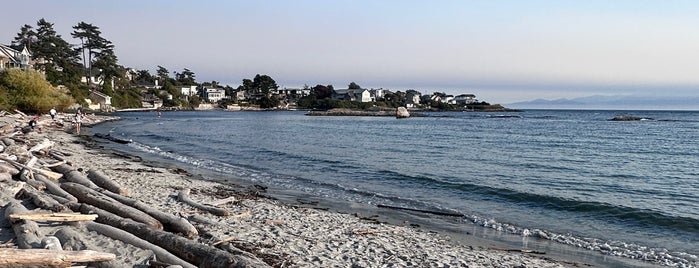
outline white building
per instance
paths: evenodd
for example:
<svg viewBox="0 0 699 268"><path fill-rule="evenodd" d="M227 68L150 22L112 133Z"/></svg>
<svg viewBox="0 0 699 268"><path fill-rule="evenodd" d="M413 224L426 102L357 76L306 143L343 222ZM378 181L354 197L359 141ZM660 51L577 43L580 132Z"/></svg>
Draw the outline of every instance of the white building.
<svg viewBox="0 0 699 268"><path fill-rule="evenodd" d="M365 89L340 89L334 91L332 98L335 99L351 101L370 102L375 101L371 94L369 90Z"/></svg>
<svg viewBox="0 0 699 268"><path fill-rule="evenodd" d="M17 46L13 47L0 44L0 70L8 68L20 68L26 70L32 68L31 59L31 54L29 50L24 46Z"/></svg>
<svg viewBox="0 0 699 268"><path fill-rule="evenodd" d="M221 100L226 98L225 91L224 89L212 88L204 88L205 96L209 102L217 102Z"/></svg>
<svg viewBox="0 0 699 268"><path fill-rule="evenodd" d="M180 90L181 95L186 96L193 96L197 94L197 86L182 86Z"/></svg>
<svg viewBox="0 0 699 268"><path fill-rule="evenodd" d="M455 97L455 100L457 104L462 105L470 104L476 102L477 102L476 97L474 94L462 94Z"/></svg>

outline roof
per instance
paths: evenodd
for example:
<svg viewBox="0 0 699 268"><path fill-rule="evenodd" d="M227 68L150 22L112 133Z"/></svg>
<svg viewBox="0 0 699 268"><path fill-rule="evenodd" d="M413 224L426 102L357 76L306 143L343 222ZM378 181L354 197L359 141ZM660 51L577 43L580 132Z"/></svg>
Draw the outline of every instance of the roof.
<svg viewBox="0 0 699 268"><path fill-rule="evenodd" d="M4 45L0 44L0 56L3 56L10 59L11 61L15 62L19 62L19 61L16 57L19 53L19 51L9 46Z"/></svg>

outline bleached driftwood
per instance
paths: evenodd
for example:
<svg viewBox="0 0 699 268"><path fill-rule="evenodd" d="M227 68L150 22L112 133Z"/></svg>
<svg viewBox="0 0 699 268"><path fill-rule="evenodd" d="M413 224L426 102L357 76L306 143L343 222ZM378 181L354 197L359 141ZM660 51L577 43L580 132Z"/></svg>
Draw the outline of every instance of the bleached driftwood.
<svg viewBox="0 0 699 268"><path fill-rule="evenodd" d="M137 200L119 195L115 193L107 191L102 191L102 193L124 204L140 210L150 215L162 223L165 230L170 232L177 233L189 238L195 237L199 234L196 229L187 219L163 212L153 208Z"/></svg>
<svg viewBox="0 0 699 268"><path fill-rule="evenodd" d="M120 185L116 182L108 177L100 171L93 169L89 169L87 175L87 177L98 186L103 188L109 191L125 196L129 196L129 189Z"/></svg>
<svg viewBox="0 0 699 268"><path fill-rule="evenodd" d="M95 213L99 215L96 221L116 227L161 247L176 255L186 261L199 267L270 267L258 259L244 256L235 255L174 234L160 230L149 228L144 224L136 222L130 219L122 218L107 211L88 205L80 203L70 203L69 207L76 212L89 213Z"/></svg>
<svg viewBox="0 0 699 268"><path fill-rule="evenodd" d="M228 210L216 207L204 205L196 202L189 198L189 194L191 189L182 189L178 194L178 199L183 202L198 209L200 209L208 212L218 216L228 216L231 214Z"/></svg>
<svg viewBox="0 0 699 268"><path fill-rule="evenodd" d="M18 267L29 266L52 267L69 267L72 263L110 261L115 259L117 255L110 253L106 253L88 250L76 251L63 251L43 249L12 249L7 248L3 249L0 249L0 267Z"/></svg>
<svg viewBox="0 0 699 268"><path fill-rule="evenodd" d="M101 234L116 240L119 240L132 245L145 249L153 251L157 258L157 260L171 264L180 265L186 268L195 268L197 267L183 260L162 248L125 231L109 225L92 222L86 224L87 229L90 231L94 231Z"/></svg>
<svg viewBox="0 0 699 268"><path fill-rule="evenodd" d="M36 222L19 219L14 220L10 219L10 215L27 213L28 211L23 205L14 200L9 202L5 209L5 217L9 219L16 237L16 241L15 244L21 249L37 248L41 246L41 235L38 226Z"/></svg>
<svg viewBox="0 0 699 268"><path fill-rule="evenodd" d="M236 197L234 196L229 197L224 199L221 199L205 203L205 205L208 205L216 207L221 206L221 205L236 201Z"/></svg>
<svg viewBox="0 0 699 268"><path fill-rule="evenodd" d="M75 183L66 182L61 184L61 188L73 195L81 202L92 205L123 217L132 219L145 224L153 228L159 229L163 228L162 224L157 220L144 212L132 207L123 204L105 195L83 185Z"/></svg>
<svg viewBox="0 0 699 268"><path fill-rule="evenodd" d="M42 142L34 146L27 151L32 152L34 152L43 150L47 148L53 147L55 143L54 142L47 139L44 139Z"/></svg>
<svg viewBox="0 0 699 268"><path fill-rule="evenodd" d="M59 173L54 172L47 170L36 168L29 167L25 165L13 160L9 158L0 156L0 160L7 162L19 168L29 169L30 170L41 174L52 179L56 180L60 179L63 175Z"/></svg>
<svg viewBox="0 0 699 268"><path fill-rule="evenodd" d="M98 218L96 214L65 213L38 213L31 212L27 213L20 213L10 214L9 217L12 220L18 220L18 219L35 221L44 222L62 222L85 221L92 221Z"/></svg>

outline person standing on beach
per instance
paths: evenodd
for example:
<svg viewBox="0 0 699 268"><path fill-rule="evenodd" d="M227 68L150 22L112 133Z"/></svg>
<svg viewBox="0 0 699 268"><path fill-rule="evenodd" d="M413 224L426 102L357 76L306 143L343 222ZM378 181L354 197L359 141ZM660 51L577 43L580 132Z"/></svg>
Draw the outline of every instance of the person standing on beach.
<svg viewBox="0 0 699 268"><path fill-rule="evenodd" d="M55 121L56 114L57 116L57 110L56 112L55 107L53 107L50 111L50 115L53 121L54 119Z"/></svg>
<svg viewBox="0 0 699 268"><path fill-rule="evenodd" d="M82 120L82 113L81 115L80 110L78 110L75 115L74 122L75 122L76 130L76 134L79 135L80 133L81 124Z"/></svg>

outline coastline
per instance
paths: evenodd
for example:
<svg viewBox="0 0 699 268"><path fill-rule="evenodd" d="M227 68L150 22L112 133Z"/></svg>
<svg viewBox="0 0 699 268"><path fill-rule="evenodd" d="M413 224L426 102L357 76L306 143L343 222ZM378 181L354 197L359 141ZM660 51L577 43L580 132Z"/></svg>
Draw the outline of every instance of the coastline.
<svg viewBox="0 0 699 268"><path fill-rule="evenodd" d="M262 192L263 187L237 184L235 178L216 178L194 174L182 168L161 163L155 163L108 149L91 139L88 128L83 136L78 137L62 129L50 129L46 127L42 133L30 132L26 138L33 140L48 138L56 143L57 149L71 154L66 160L73 163L84 172L93 169L100 170L122 185L131 189L133 197L164 212L185 216L206 232L197 239L201 243L209 244L234 236L237 246L248 248L260 255L276 256L278 267L339 266L377 267L382 265L411 266L528 267L576 267L593 265L557 258L553 259L548 255L513 252L500 249L489 249L483 245L471 244L473 240L461 241L441 232L436 232L413 225L409 222L383 222L398 219L389 217L377 219L374 215L375 210L350 206L344 213L333 212L337 209L327 209L312 200L300 200L292 194L287 198L281 197L284 193L271 190L267 193ZM236 195L236 201L222 206L234 216L224 217L199 212L173 198L177 191L185 188L192 188L191 198L204 203ZM116 241L111 241L95 248L117 254L117 259L123 259L121 266L128 266L134 263L143 263L148 254L136 248L123 246ZM4 225L0 243L7 243L7 231ZM104 242L111 239L96 237L95 240ZM92 123L99 123L104 121L95 117ZM424 221L430 221L435 219L427 216ZM368 211L363 214L355 211Z"/></svg>

